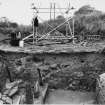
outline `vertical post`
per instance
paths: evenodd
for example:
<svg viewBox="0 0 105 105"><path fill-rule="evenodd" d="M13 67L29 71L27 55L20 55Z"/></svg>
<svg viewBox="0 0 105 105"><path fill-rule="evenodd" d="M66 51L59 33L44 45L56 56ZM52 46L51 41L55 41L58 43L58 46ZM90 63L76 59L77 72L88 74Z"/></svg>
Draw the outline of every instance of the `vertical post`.
<svg viewBox="0 0 105 105"><path fill-rule="evenodd" d="M52 3L50 3L50 21L51 21L52 9Z"/></svg>
<svg viewBox="0 0 105 105"><path fill-rule="evenodd" d="M36 35L35 33L36 39L36 45L37 43L37 35L38 37L37 32L37 26L36 28Z"/></svg>
<svg viewBox="0 0 105 105"><path fill-rule="evenodd" d="M72 20L73 20L73 35L72 33L73 37L73 44L75 44L75 40L74 37L75 39L74 32L74 16Z"/></svg>
<svg viewBox="0 0 105 105"><path fill-rule="evenodd" d="M34 21L34 17L33 19L33 45L35 42L34 43L35 36L35 32Z"/></svg>
<svg viewBox="0 0 105 105"><path fill-rule="evenodd" d="M6 64L6 69L10 82L13 82L13 79L10 71L7 65Z"/></svg>
<svg viewBox="0 0 105 105"><path fill-rule="evenodd" d="M74 36L74 16L73 18L73 38Z"/></svg>
<svg viewBox="0 0 105 105"><path fill-rule="evenodd" d="M67 22L69 29L69 30L71 34L72 37L73 35L73 34L69 21ZM66 14L66 18L68 21L68 13L70 12L67 12Z"/></svg>
<svg viewBox="0 0 105 105"><path fill-rule="evenodd" d="M54 4L54 21L55 19L55 2Z"/></svg>
<svg viewBox="0 0 105 105"><path fill-rule="evenodd" d="M66 24L66 36L68 36L68 32L67 23Z"/></svg>

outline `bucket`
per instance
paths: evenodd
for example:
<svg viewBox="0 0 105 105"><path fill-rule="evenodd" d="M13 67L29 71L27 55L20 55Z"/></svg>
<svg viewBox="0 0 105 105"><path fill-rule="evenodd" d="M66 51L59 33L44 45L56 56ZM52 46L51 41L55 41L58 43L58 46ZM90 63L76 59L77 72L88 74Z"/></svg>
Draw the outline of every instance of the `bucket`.
<svg viewBox="0 0 105 105"><path fill-rule="evenodd" d="M20 41L19 42L19 47L24 47L24 41L22 40Z"/></svg>

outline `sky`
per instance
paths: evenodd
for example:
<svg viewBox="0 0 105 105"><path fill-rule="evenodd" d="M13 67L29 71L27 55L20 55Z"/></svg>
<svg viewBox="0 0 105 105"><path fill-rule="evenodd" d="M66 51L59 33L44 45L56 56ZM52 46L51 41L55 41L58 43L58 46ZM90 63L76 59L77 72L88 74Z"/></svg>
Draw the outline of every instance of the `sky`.
<svg viewBox="0 0 105 105"><path fill-rule="evenodd" d="M30 4L34 3L36 7L41 8L48 8L50 7L50 3L56 3L56 8L67 8L69 6L69 2L71 7L73 6L76 9L73 11L71 11L69 15L72 15L74 11L78 10L81 6L85 5L89 5L96 8L97 10L101 10L101 11L105 12L105 0L0 0L0 18L2 17L6 17L11 21L13 22L17 22L19 24L30 25L32 22L33 14L32 5ZM50 11L48 10L39 10L38 16L42 19L45 20L51 19L50 18L50 14L46 13L40 13L41 11L46 12ZM61 12L65 13L65 11L60 10L56 10L56 12ZM56 13L58 14L55 14L56 16L61 15L61 14ZM43 20L39 20L41 21ZM65 14L64 15L65 17Z"/></svg>

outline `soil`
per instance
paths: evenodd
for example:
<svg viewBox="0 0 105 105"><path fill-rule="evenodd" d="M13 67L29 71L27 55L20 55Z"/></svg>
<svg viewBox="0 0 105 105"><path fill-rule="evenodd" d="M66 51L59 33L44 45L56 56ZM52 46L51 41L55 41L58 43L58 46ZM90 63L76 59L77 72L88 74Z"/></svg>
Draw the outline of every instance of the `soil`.
<svg viewBox="0 0 105 105"><path fill-rule="evenodd" d="M49 88L54 89L61 89L72 90L77 91L75 90L82 91L95 91L95 80L98 76L99 75L105 72L105 55L104 53L94 52L93 51L85 52L79 51L81 52L72 52L50 53L46 52L42 53L35 53L33 54L29 53L29 54L17 52L10 52L0 51L0 69L1 67L0 73L1 87L0 85L1 90L2 90L5 84L6 79L9 78L6 68L7 67L10 72L11 78L13 81L17 79L21 79L25 82L31 82L32 86L34 84L37 79L38 81L38 74L37 69L41 69L40 70L42 76L43 82L48 83L49 83ZM56 45L56 48L54 49L63 49L60 47L64 45ZM69 49L69 45L65 45L64 47ZM47 47L44 47L43 45L42 49L46 49ZM49 48L51 49L55 47L54 46L50 47L52 48L48 47ZM38 47L34 48L37 49L37 48ZM75 50L77 50L76 47Z"/></svg>
<svg viewBox="0 0 105 105"><path fill-rule="evenodd" d="M88 105L86 104L92 104L90 105L95 104L95 96L94 98L95 94L91 92L81 92L77 91L73 92L75 91L71 91L57 90L52 90L54 91L50 91L48 96L45 102L45 104L75 104L86 105L84 104Z"/></svg>
<svg viewBox="0 0 105 105"><path fill-rule="evenodd" d="M23 81L21 85L18 86L20 90L24 88L25 89L27 83L31 84L30 88L34 88L35 82L39 79L38 70L40 70L43 82L44 83L48 83L49 85L49 89L54 89L55 91L49 93L48 100L45 102L53 104L53 102L55 102L54 104L66 103L72 104L72 103L76 104L81 103L88 103L93 104L94 102L94 94L96 86L96 79L100 74L105 73L105 55L103 51L103 53L90 51L88 52L71 52L50 53L46 52L42 53L33 53L35 54L30 53L10 52L0 51L0 90L1 94L4 91L5 87L6 80L9 79L13 81L20 79ZM58 45L58 49L60 49Z"/></svg>

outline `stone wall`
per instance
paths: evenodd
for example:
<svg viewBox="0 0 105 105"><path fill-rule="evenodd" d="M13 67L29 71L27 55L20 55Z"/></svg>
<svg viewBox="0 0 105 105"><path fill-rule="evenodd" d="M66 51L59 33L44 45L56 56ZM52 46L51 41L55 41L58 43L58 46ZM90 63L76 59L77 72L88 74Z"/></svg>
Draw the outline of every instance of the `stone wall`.
<svg viewBox="0 0 105 105"><path fill-rule="evenodd" d="M42 72L43 77L45 77L45 79L44 81L49 83L50 87L53 88L71 89L74 90L82 90L93 91L95 88L95 79L98 75L99 74L103 73L104 71L105 58L103 54L99 54L83 53L72 53L70 54L58 54L56 55L52 54L34 55L34 59L39 58L42 62L43 63L39 66L38 67Z"/></svg>
<svg viewBox="0 0 105 105"><path fill-rule="evenodd" d="M47 54L47 53L31 55L23 54L19 54L9 53L11 54L5 53L1 53L1 55L5 56L9 61L10 62L8 66L9 66L13 79L21 79L24 81L28 81L34 83L38 78L37 68L39 68L42 74L43 81L49 83L49 87L53 89L59 89L57 88L66 89L75 90L79 90L84 91L82 90L90 91L94 91L95 89L95 78L100 74L105 72L105 56L104 54L94 53L81 53L59 54Z"/></svg>

